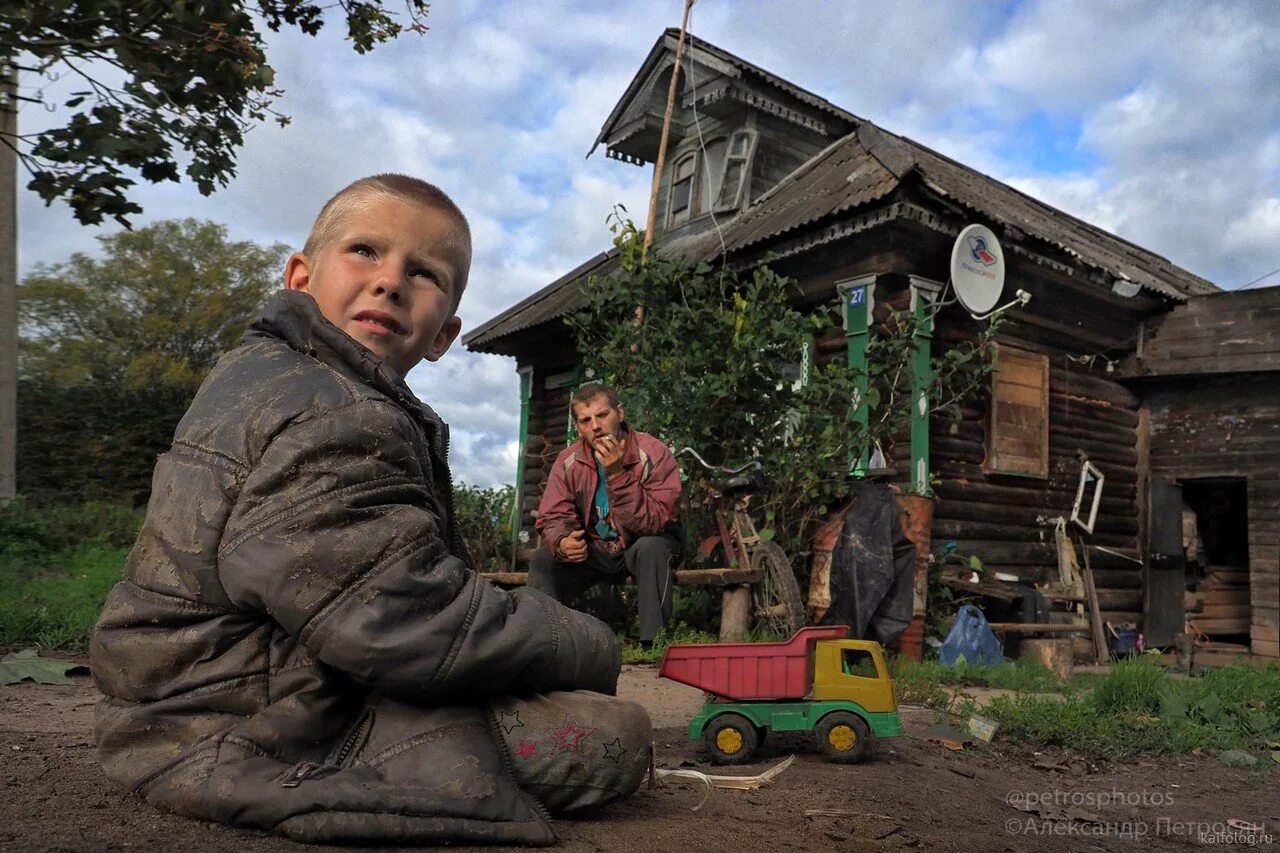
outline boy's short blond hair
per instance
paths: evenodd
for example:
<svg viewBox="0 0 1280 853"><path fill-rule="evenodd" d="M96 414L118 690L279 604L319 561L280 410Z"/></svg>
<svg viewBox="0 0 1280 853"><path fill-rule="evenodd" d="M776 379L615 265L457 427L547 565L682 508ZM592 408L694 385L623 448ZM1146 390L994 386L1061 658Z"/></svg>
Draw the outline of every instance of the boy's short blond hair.
<svg viewBox="0 0 1280 853"><path fill-rule="evenodd" d="M459 276L453 306L455 312L467 280L472 254L471 233L467 219L455 202L439 187L417 178L397 173L383 173L356 180L331 197L322 208L315 220L302 251L309 258L314 258L333 239L349 217L356 212L360 204L372 198L381 198L411 203L437 209L451 216L457 223L457 228L451 236L450 247L457 249L466 261L458 271Z"/></svg>

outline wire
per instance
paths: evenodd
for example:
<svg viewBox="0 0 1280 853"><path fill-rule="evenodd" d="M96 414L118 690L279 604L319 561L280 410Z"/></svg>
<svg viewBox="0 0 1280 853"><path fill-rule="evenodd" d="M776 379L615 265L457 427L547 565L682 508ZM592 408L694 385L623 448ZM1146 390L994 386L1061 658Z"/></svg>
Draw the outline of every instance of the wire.
<svg viewBox="0 0 1280 853"><path fill-rule="evenodd" d="M1242 290L1247 289L1259 283L1280 272L1280 268L1277 268L1235 289L1237 290Z"/></svg>
<svg viewBox="0 0 1280 853"><path fill-rule="evenodd" d="M686 72L691 85L692 103L692 109L703 170L703 183L709 185L709 177L706 173L707 162L707 151L705 141L700 123L700 118L697 107L696 77L690 62L690 69ZM722 270L727 248L722 229L715 214L715 204L714 199L708 199L708 211L720 242ZM693 9L691 4L689 12L689 31L692 36L693 20ZM679 73L684 70L681 66L675 73ZM682 66L685 58L681 57ZM726 150L726 159L729 154Z"/></svg>

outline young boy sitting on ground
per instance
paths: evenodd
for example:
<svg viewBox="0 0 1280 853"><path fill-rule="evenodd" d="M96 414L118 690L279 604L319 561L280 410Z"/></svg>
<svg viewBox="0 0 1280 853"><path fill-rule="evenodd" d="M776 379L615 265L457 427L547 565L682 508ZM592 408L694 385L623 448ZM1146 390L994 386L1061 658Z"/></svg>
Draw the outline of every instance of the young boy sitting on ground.
<svg viewBox="0 0 1280 853"><path fill-rule="evenodd" d="M589 808L635 791L648 769L651 746L650 722L641 707L612 697L621 666L616 640L605 625L532 590L500 591L474 573L454 516L445 424L409 390L402 376L423 359L440 359L461 329L456 312L470 266L470 232L464 216L441 190L410 177L381 175L356 181L324 205L304 248L287 261L284 285L238 348L223 357L200 390L156 467L145 525L93 634L91 670L105 697L97 710L96 733L105 773L158 807L198 818L266 829L307 841L552 843L555 837L545 812Z"/></svg>

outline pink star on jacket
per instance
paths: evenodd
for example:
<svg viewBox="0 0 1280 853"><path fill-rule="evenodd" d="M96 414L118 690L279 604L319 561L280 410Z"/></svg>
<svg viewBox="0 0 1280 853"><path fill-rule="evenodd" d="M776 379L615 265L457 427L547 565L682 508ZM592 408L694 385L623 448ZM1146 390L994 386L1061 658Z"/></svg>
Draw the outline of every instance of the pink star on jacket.
<svg viewBox="0 0 1280 853"><path fill-rule="evenodd" d="M528 741L522 738L518 746L515 751L522 759L526 760L536 757L540 757L537 748L538 744L536 740Z"/></svg>
<svg viewBox="0 0 1280 853"><path fill-rule="evenodd" d="M557 739L556 750L569 750L578 751L581 741L586 737L597 730L596 727L588 728L580 727L571 715L567 713L562 728L555 731L554 734Z"/></svg>

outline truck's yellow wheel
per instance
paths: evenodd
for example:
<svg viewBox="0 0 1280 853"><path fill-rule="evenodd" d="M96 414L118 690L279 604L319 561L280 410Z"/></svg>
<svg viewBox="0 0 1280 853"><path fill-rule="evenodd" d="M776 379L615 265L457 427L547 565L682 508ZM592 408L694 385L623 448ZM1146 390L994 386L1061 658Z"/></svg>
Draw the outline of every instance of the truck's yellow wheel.
<svg viewBox="0 0 1280 853"><path fill-rule="evenodd" d="M753 723L742 715L727 713L714 718L707 726L704 735L704 739L712 760L715 764L740 764L749 762L754 754L759 742L759 735Z"/></svg>
<svg viewBox="0 0 1280 853"><path fill-rule="evenodd" d="M733 755L739 752L743 745L743 739L741 734L737 729L731 728L724 728L719 731L716 738L717 747L727 755Z"/></svg>
<svg viewBox="0 0 1280 853"><path fill-rule="evenodd" d="M852 749L857 741L858 737L856 731L850 726L841 724L833 727L827 734L827 739L832 748L842 752L846 752Z"/></svg>
<svg viewBox="0 0 1280 853"><path fill-rule="evenodd" d="M818 742L825 755L832 760L844 763L852 763L860 760L865 753L870 737L870 731L865 721L854 713L842 711L834 711L823 717L819 722L815 730Z"/></svg>

